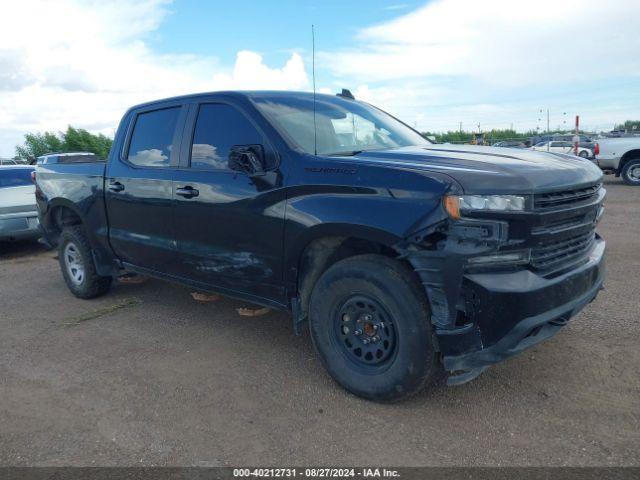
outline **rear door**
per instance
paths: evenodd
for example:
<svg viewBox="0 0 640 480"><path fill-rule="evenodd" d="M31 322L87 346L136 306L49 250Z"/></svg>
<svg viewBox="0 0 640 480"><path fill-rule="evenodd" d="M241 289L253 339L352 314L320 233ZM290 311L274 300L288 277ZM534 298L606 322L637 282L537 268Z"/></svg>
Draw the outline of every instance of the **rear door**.
<svg viewBox="0 0 640 480"><path fill-rule="evenodd" d="M136 111L130 121L124 147L110 160L105 179L105 193L108 218L110 243L117 256L123 261L133 265L164 273L170 273L171 265L175 262L176 250L172 213L172 181L174 172L178 163L181 135L187 108L178 103L169 103Z"/></svg>
<svg viewBox="0 0 640 480"><path fill-rule="evenodd" d="M185 131L181 168L177 170L173 181L175 226L179 255L179 275L214 287L270 299L283 298L282 277L282 259L285 194L278 184L266 185L255 182L247 174L230 169L228 163L230 147L240 145L262 145L265 153L266 169L278 172L277 155L261 130L240 107L224 102L213 102L192 105ZM191 190L195 195L184 194Z"/></svg>

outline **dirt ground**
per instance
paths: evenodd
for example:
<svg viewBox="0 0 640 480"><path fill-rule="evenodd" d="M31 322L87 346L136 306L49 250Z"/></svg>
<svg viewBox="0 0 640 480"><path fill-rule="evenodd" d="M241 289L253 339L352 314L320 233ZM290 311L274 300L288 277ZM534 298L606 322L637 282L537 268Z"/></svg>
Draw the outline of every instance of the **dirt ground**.
<svg viewBox="0 0 640 480"><path fill-rule="evenodd" d="M424 465L640 465L640 188L629 187L610 177L605 184L609 192L600 232L608 242L608 278L606 290L554 338L487 371L476 380L460 387L442 387L399 404L381 405L358 399L338 387L321 368L308 336L294 337L288 316L274 312L258 317L240 317L235 309L245 305L227 298L208 303L194 302L188 289L154 280L138 285L118 285L109 295L90 301L75 299L66 288L53 253L35 244L0 245L0 465L198 465L202 466L365 465L419 466Z"/></svg>

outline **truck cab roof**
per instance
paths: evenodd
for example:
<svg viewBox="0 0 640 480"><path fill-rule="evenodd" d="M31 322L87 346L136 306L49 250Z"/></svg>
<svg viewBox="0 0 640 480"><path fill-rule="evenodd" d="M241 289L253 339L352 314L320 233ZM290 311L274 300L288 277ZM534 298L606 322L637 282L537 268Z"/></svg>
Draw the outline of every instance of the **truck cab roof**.
<svg viewBox="0 0 640 480"><path fill-rule="evenodd" d="M164 98L138 104L131 107L130 110L134 110L159 104L176 101L197 101L201 99L214 96L227 97L233 97L241 99L257 99L263 97L273 97L273 96L296 99L314 99L314 92L274 90L226 90L220 91L203 92ZM343 98L351 98L343 94L333 94L315 93L315 96L316 100L324 98L333 98L337 95Z"/></svg>

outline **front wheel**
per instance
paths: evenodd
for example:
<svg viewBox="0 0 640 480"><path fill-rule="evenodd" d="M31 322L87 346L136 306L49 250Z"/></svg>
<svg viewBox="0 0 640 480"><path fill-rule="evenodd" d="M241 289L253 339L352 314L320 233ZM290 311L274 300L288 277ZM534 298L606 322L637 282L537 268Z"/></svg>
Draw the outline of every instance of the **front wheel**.
<svg viewBox="0 0 640 480"><path fill-rule="evenodd" d="M354 394L374 401L392 401L401 399L419 391L437 377L441 369L433 344L429 310L426 297L414 272L400 262L378 255L361 255L340 261L333 265L321 276L313 290L310 306L310 327L313 343L326 369L337 382Z"/></svg>
<svg viewBox="0 0 640 480"><path fill-rule="evenodd" d="M590 155L589 154L588 152L583 150L579 152L578 156L585 159L588 159Z"/></svg>
<svg viewBox="0 0 640 480"><path fill-rule="evenodd" d="M640 159L632 159L627 162L624 166L622 170L621 174L623 181L629 185L640 186Z"/></svg>
<svg viewBox="0 0 640 480"><path fill-rule="evenodd" d="M58 245L58 258L64 279L70 291L78 298L89 299L102 295L110 289L113 277L98 275L95 268L88 239L80 226L72 226L64 229L61 234Z"/></svg>

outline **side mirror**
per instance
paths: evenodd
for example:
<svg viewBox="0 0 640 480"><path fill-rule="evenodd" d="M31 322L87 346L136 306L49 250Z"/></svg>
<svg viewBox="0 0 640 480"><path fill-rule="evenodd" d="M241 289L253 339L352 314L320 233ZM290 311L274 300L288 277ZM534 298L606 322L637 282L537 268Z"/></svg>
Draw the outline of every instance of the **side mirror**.
<svg viewBox="0 0 640 480"><path fill-rule="evenodd" d="M229 153L228 164L230 169L244 173L250 176L263 174L265 171L265 159L263 146L258 144L254 145L236 145L232 146Z"/></svg>

